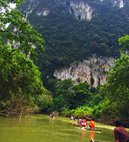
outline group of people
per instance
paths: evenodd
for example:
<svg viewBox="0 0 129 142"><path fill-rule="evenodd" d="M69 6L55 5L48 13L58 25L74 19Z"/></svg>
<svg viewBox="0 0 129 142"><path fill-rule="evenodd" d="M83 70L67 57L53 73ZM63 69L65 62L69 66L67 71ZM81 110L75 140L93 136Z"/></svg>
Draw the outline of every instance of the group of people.
<svg viewBox="0 0 129 142"><path fill-rule="evenodd" d="M118 121L115 121L115 124L116 128L114 128L114 134L115 142L129 142L129 135L125 128L123 127L120 120L116 120ZM90 130L94 130L95 126L95 120L93 119L88 123L86 119L87 118L79 118L76 125L81 127L85 127L87 130L89 127ZM95 140L91 139L92 142L95 142L93 141Z"/></svg>
<svg viewBox="0 0 129 142"><path fill-rule="evenodd" d="M75 120L76 119L75 115L73 116L72 117L71 115L70 120Z"/></svg>
<svg viewBox="0 0 129 142"><path fill-rule="evenodd" d="M85 117L81 118L78 118L78 120L76 126L84 127L88 129L89 128L93 130L95 127L95 120L93 118L88 124L88 122ZM70 118L71 120L75 120L76 119L75 116L71 116Z"/></svg>
<svg viewBox="0 0 129 142"><path fill-rule="evenodd" d="M91 128L89 129L94 129L95 127L95 120L93 119L88 123L86 119L86 118L81 119L83 118L79 118L77 122L77 124L81 126L82 127Z"/></svg>
<svg viewBox="0 0 129 142"><path fill-rule="evenodd" d="M118 121L115 121L115 124L116 128L114 128L114 134L115 142L129 142L129 135L125 128L123 127L120 120L116 120ZM85 117L81 118L78 118L77 124L74 125L81 127L85 127L86 129L95 130L95 120L93 119L88 123ZM75 115L74 115L70 117L71 120L75 120L76 119ZM54 112L53 111L50 115L51 120L54 116ZM93 138L91 138L91 142L94 142Z"/></svg>

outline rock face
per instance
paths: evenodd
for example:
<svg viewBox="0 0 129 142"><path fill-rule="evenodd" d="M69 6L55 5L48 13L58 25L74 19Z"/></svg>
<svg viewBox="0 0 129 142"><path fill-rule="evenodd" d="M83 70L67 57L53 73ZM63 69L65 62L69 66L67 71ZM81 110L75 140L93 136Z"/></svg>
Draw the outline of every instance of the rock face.
<svg viewBox="0 0 129 142"><path fill-rule="evenodd" d="M93 16L93 11L94 13L95 8L92 7L88 0L81 0L79 1L71 0L70 5L70 12L72 12L75 16L77 19L82 20L91 20ZM116 6L120 8L123 8L125 4L124 1L125 0L111 0L111 2L112 6ZM104 3L104 2L108 0L96 0L96 2Z"/></svg>
<svg viewBox="0 0 129 142"><path fill-rule="evenodd" d="M113 0L112 2L114 6L118 6L119 8L123 8L125 4L123 0Z"/></svg>
<svg viewBox="0 0 129 142"><path fill-rule="evenodd" d="M89 6L86 2L82 1L77 2L71 1L70 4L70 12L74 14L76 18L78 18L80 20L84 19L84 20L88 19L86 20L91 20L93 11L93 8Z"/></svg>
<svg viewBox="0 0 129 142"><path fill-rule="evenodd" d="M76 84L82 82L88 82L88 83L93 85L93 87L97 87L98 85L102 85L107 82L106 81L107 73L109 70L114 64L115 59L114 58L110 58L100 57L93 56L88 59L81 62L75 62L71 64L69 68L63 68L54 72L54 76L62 80L70 78L75 81Z"/></svg>
<svg viewBox="0 0 129 142"><path fill-rule="evenodd" d="M106 4L107 6L107 3L114 7L115 6L120 8L124 8L127 2L128 3L129 3L128 0L97 0L92 1L88 0L49 0L48 4L46 4L45 0L34 0L28 1L30 0L25 0L26 2L26 6L24 10L24 14L25 14L27 18L28 14L32 13L35 9L36 7L36 12L37 16L44 15L42 16L47 16L50 12L53 6L59 3L66 6L69 10L69 12L73 14L77 19L82 20L91 20L93 16L93 14L96 10L96 8L98 4L102 6L103 8L103 4Z"/></svg>
<svg viewBox="0 0 129 142"><path fill-rule="evenodd" d="M50 12L49 9L43 9L39 11L37 11L37 15L40 16L40 15L47 16L49 13Z"/></svg>
<svg viewBox="0 0 129 142"><path fill-rule="evenodd" d="M26 19L31 12L32 14L32 12L37 5L39 4L39 1L35 0L27 1L29 0L25 1L28 3L26 3L26 7L24 11L25 12L23 12L26 17Z"/></svg>

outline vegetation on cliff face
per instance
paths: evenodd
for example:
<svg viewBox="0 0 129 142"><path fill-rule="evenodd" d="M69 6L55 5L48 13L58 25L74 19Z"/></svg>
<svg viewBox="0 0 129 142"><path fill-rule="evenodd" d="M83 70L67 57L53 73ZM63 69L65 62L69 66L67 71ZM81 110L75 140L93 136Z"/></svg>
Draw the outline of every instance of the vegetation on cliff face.
<svg viewBox="0 0 129 142"><path fill-rule="evenodd" d="M39 61L37 63L42 73L42 77L44 80L44 85L47 86L48 77L52 76L55 69L64 67L65 66L69 66L73 61L78 60L82 60L94 54L97 54L97 56L111 56L120 57L119 50L119 46L117 40L119 37L124 36L128 33L129 23L127 15L128 11L126 8L128 5L123 8L121 8L114 6L109 2L105 1L101 3L101 2L96 0L92 1L85 0L85 2L94 9L92 17L93 16L91 20L78 20L74 15L74 13L69 13L70 9L69 5L70 1L63 2L59 0L57 1L51 0L47 1L45 0L39 1L37 3L34 1L27 10L27 3L31 2L26 0L26 3L22 5L20 9L24 12L28 13L28 19L30 23L38 32L42 33L43 37L46 41L45 46L45 51L43 54L38 52L39 56L38 55ZM49 11L47 15L43 15L44 9ZM27 11L29 8L31 12ZM80 3L75 0L74 2ZM39 15L36 13L41 13Z"/></svg>

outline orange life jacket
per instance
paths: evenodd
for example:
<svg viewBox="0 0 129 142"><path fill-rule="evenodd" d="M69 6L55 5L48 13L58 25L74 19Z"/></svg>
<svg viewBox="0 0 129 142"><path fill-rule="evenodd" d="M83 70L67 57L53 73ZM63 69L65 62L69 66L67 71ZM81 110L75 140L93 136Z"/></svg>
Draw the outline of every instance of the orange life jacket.
<svg viewBox="0 0 129 142"><path fill-rule="evenodd" d="M90 121L90 125L93 129L95 126L95 122L94 121Z"/></svg>

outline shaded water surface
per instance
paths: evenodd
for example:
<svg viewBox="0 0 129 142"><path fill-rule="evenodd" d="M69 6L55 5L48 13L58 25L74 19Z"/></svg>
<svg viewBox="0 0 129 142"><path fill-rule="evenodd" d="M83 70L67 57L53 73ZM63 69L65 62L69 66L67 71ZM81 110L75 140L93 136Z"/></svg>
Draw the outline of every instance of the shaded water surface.
<svg viewBox="0 0 129 142"><path fill-rule="evenodd" d="M114 140L113 132L113 128L114 127L110 126L99 124L97 122L96 127L99 129L101 129L101 131L95 131L83 130L69 124L70 120L68 118L58 117L52 120L50 120L48 116L44 115L33 115L35 116L31 116L21 119L22 120L11 118L4 118L0 117L0 142L89 142L91 136L92 138L93 136L96 141L107 142L113 142Z"/></svg>

